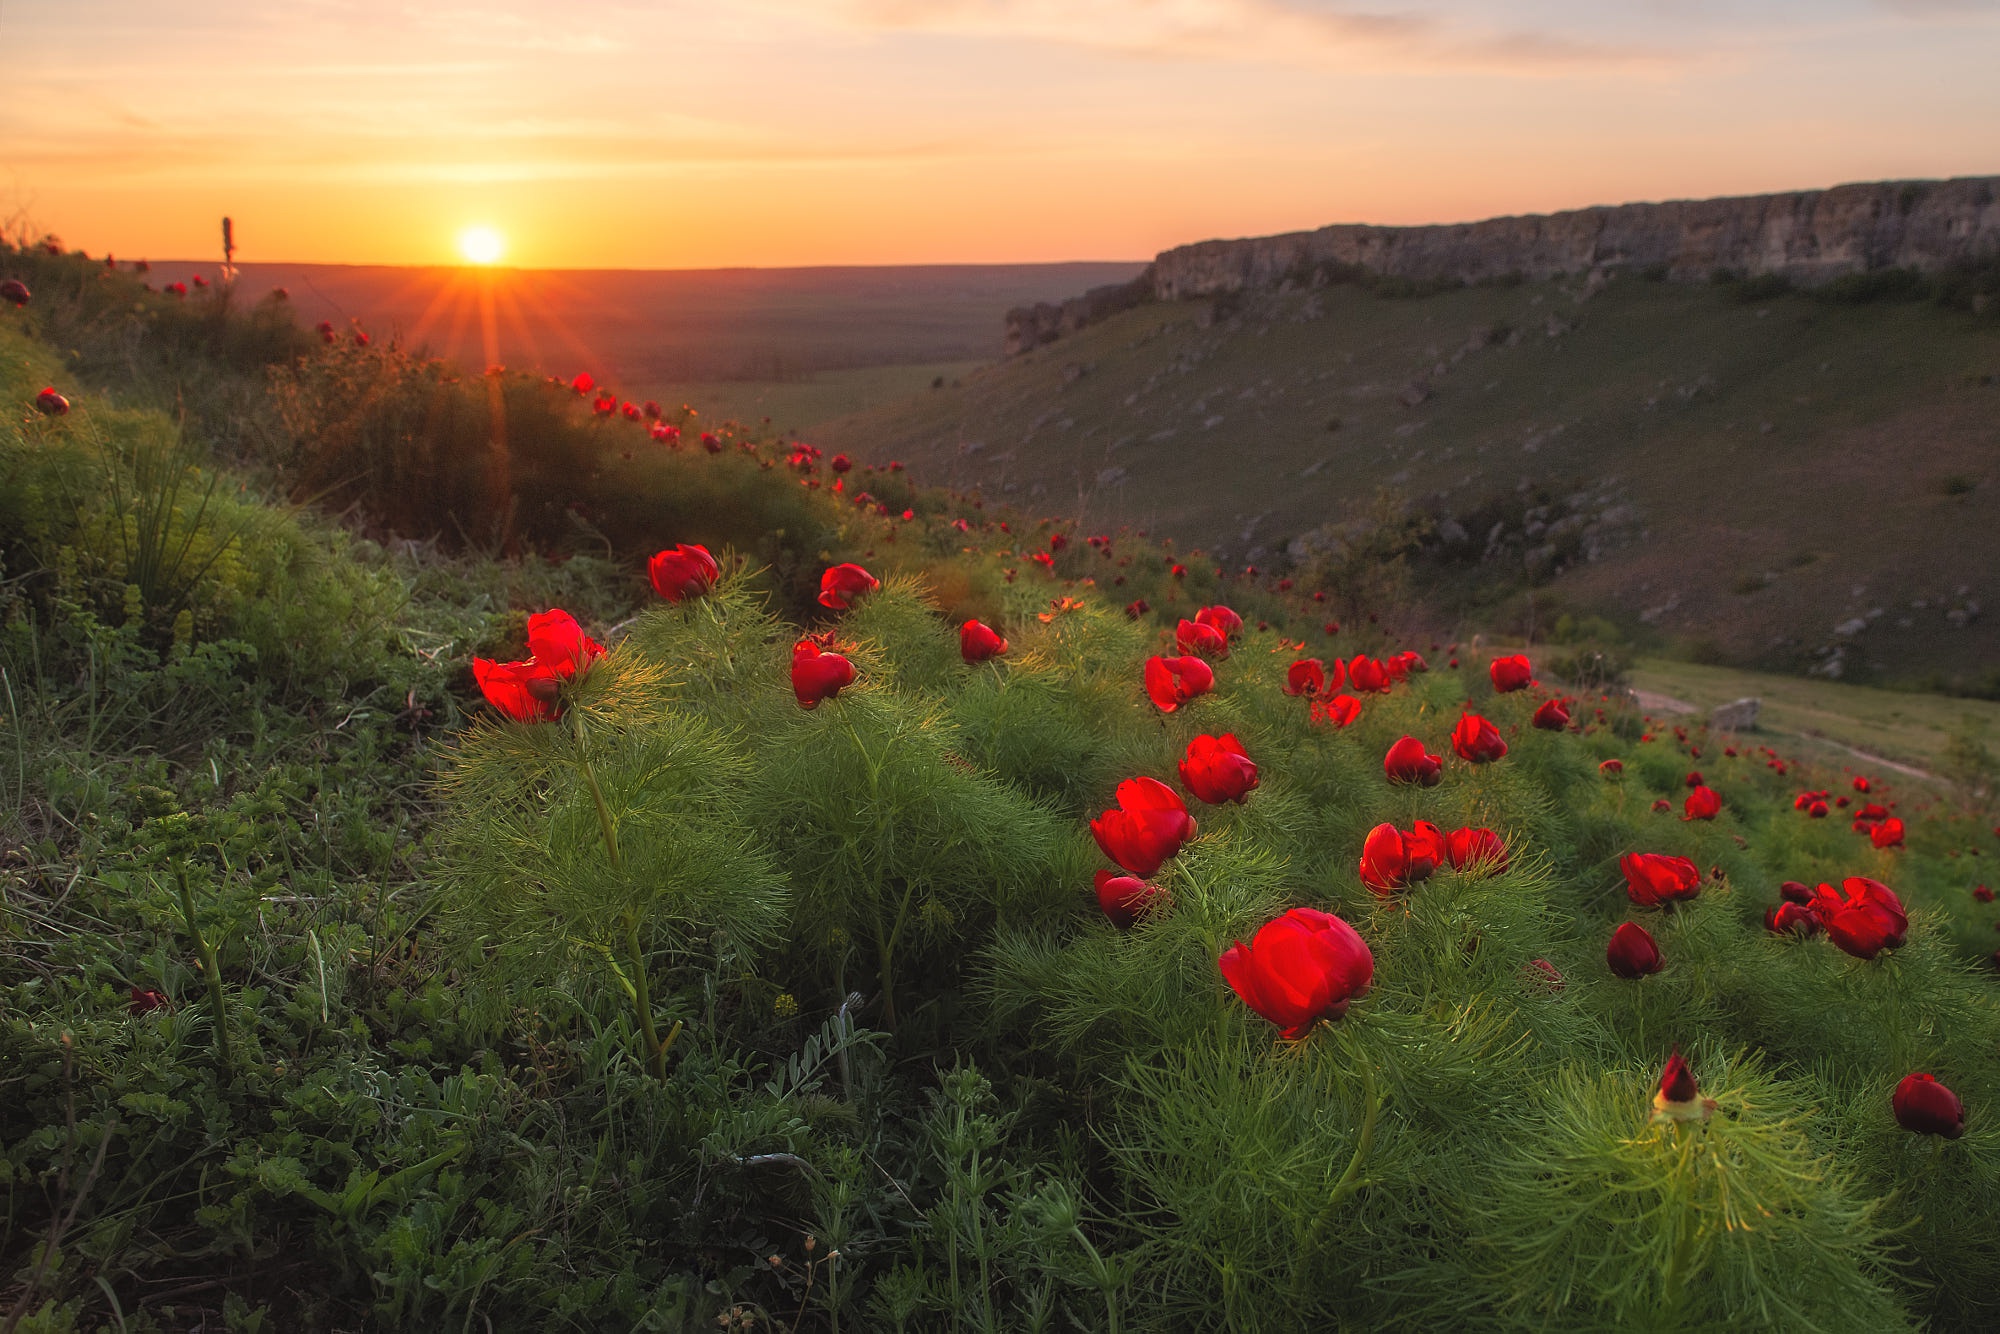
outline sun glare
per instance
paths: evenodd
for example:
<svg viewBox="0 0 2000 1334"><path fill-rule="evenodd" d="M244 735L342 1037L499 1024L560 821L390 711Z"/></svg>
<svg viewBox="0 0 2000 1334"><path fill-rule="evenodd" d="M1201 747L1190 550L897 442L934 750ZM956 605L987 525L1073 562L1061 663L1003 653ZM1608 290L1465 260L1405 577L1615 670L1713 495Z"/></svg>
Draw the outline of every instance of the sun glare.
<svg viewBox="0 0 2000 1334"><path fill-rule="evenodd" d="M503 237L493 228L485 226L473 226L462 231L458 238L459 250L467 262L477 265L490 265L496 263L504 253L505 245Z"/></svg>

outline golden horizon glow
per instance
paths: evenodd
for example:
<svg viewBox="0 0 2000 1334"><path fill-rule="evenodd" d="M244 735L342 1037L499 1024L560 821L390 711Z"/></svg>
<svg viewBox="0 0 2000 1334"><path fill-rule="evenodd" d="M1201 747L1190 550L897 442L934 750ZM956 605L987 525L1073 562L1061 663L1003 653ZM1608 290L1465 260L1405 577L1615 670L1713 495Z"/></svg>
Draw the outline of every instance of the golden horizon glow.
<svg viewBox="0 0 2000 1334"><path fill-rule="evenodd" d="M495 229L482 224L465 228L459 234L457 242L460 254L469 263L476 266L490 266L500 261L506 250L505 238Z"/></svg>

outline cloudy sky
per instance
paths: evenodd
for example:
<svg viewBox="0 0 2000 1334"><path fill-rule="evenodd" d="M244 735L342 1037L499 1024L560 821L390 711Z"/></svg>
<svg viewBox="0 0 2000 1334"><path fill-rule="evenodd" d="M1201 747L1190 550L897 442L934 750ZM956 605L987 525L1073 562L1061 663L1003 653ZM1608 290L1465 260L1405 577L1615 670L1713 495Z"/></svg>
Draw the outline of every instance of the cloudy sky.
<svg viewBox="0 0 2000 1334"><path fill-rule="evenodd" d="M0 0L0 210L97 252L202 258L215 249L216 218L234 214L245 259L446 262L465 226L484 222L507 237L510 263L567 268L1143 258L1172 243L1348 222L1437 222L1614 202L1819 187L1851 180L2000 173L2000 0L482 0Z"/></svg>

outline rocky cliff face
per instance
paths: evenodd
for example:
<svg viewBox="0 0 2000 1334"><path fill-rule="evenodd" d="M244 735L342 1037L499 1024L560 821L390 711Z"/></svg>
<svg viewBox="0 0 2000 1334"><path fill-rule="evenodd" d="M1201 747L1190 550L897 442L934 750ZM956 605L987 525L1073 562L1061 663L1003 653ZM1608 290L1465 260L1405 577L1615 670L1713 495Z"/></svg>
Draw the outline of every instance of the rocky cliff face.
<svg viewBox="0 0 2000 1334"><path fill-rule="evenodd" d="M1848 185L1822 191L1595 208L1461 224L1412 227L1340 225L1270 237L1202 242L1165 251L1130 288L1101 289L1061 305L1017 309L1008 315L1008 349L1021 351L1145 299L1172 300L1319 281L1361 273L1426 282L1475 282L1515 275L1535 279L1614 268L1658 271L1675 280L1696 281L1726 269L1747 275L1774 274L1808 287L1855 273L1895 268L1929 271L2000 258L2000 176Z"/></svg>

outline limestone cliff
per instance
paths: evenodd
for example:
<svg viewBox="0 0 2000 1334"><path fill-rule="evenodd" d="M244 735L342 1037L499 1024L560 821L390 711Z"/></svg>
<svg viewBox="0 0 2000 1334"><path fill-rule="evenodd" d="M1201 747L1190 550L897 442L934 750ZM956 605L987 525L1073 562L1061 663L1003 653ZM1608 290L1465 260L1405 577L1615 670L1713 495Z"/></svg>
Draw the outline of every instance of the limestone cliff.
<svg viewBox="0 0 2000 1334"><path fill-rule="evenodd" d="M1474 282L1511 276L1538 279L1602 269L1652 270L1677 281L1705 280L1719 271L1779 275L1805 287L1872 270L1903 268L1927 272L2000 258L2000 176L1937 181L1882 182L1772 195L1601 207L1459 224L1407 227L1344 224L1270 237L1207 241L1164 251L1133 284L1096 290L1070 302L1017 309L1008 315L1008 350L1021 351L1146 299L1172 300L1275 287L1362 273L1421 282Z"/></svg>

